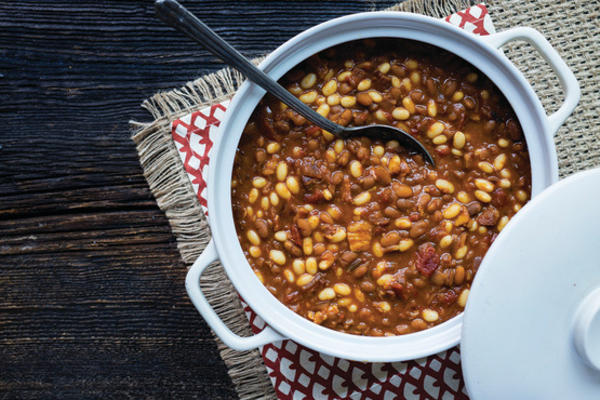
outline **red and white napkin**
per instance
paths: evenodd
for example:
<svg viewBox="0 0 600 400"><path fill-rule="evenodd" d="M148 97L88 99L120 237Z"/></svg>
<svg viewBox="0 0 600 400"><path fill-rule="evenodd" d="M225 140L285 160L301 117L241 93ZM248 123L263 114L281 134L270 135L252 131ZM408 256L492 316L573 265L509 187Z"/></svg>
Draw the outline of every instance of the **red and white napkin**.
<svg viewBox="0 0 600 400"><path fill-rule="evenodd" d="M438 399L443 400L467 400L460 364L460 356L458 347L421 359L406 362L388 363L363 363L341 359L321 354L289 340L263 346L260 351L279 400L320 399L387 400L397 399L418 400ZM172 122L172 137L178 150L185 169L203 210L207 211L207 175L213 141L218 133L218 127L224 116L229 99L184 116ZM477 35L488 35L496 32L486 6L480 4L446 17L445 21ZM244 303L247 316L254 332L260 332L266 324Z"/></svg>

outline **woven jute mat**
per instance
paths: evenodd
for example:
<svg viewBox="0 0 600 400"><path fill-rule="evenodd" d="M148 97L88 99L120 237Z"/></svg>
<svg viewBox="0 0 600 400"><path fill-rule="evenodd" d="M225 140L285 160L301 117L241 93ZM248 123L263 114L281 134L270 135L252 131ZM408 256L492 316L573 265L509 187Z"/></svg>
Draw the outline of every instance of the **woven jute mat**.
<svg viewBox="0 0 600 400"><path fill-rule="evenodd" d="M582 96L578 107L555 137L561 177L586 169L600 165L600 0L575 0L571 1L549 0L527 1L498 0L486 3L498 31L517 26L530 26L540 31L558 51L575 74L581 86ZM153 121L149 123L132 122L133 136L146 178L159 206L166 214L183 260L189 265L200 255L210 237L207 223L171 137L171 122L186 114L231 97L243 80L239 73L228 69L191 81L181 88L159 93L144 102L142 106L152 114ZM232 351L216 339L222 356L240 399L276 398L258 350L243 352ZM524 74L541 100L548 114L554 111L561 105L563 95L556 77L535 50L525 43L515 43L504 47L506 54ZM212 266L204 273L201 284L204 292L219 315L234 332L243 335L251 335L249 325L237 295L222 269ZM417 1L411 0L395 6L390 10L415 12L440 18L470 6L476 2L461 0L431 0Z"/></svg>

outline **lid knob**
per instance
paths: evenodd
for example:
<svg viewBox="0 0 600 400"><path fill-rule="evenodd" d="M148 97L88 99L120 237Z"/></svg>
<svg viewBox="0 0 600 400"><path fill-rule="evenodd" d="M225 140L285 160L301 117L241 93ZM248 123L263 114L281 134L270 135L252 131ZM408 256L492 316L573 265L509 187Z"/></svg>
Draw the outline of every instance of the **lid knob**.
<svg viewBox="0 0 600 400"><path fill-rule="evenodd" d="M575 315L573 334L574 344L578 354L590 367L600 371L600 287L593 291L581 302Z"/></svg>

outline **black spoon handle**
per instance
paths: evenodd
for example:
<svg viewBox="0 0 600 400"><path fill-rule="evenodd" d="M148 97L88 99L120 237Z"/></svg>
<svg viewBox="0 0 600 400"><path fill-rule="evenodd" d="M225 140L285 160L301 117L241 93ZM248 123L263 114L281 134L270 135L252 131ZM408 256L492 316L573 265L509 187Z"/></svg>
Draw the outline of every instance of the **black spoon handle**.
<svg viewBox="0 0 600 400"><path fill-rule="evenodd" d="M339 135L343 132L344 128L317 113L298 99L291 93L256 67L242 55L195 16L175 0L157 0L155 4L157 16L169 25L181 31L201 44L214 54L218 56L229 65L235 68L250 80L270 93L304 117L320 127L334 134Z"/></svg>

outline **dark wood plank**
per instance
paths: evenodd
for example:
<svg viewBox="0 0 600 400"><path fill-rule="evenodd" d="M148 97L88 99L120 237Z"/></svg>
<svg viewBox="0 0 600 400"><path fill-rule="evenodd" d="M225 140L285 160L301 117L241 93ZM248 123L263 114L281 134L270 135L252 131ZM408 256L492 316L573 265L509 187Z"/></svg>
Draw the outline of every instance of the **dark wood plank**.
<svg viewBox="0 0 600 400"><path fill-rule="evenodd" d="M0 1L0 241L0 399L159 398L229 399L236 396L209 330L188 301L183 285L186 269L180 259L165 216L158 209L142 175L133 143L129 140L128 123L129 119L146 120L150 118L138 105L155 91L180 86L189 80L223 66L205 50L166 27L154 17L152 1L122 0L82 1L21 0L17 2ZM333 17L392 5L392 1L257 1L228 2L203 0L184 3L249 57L262 55L304 29Z"/></svg>

